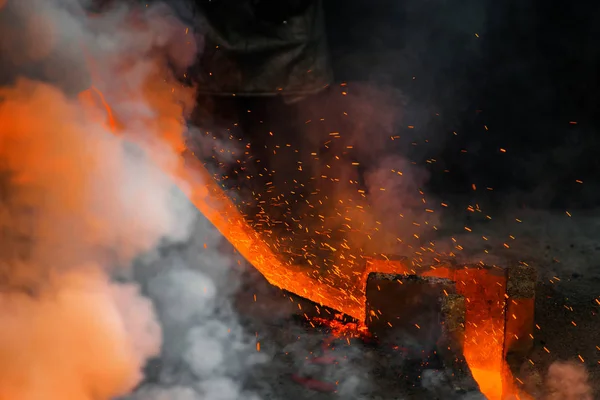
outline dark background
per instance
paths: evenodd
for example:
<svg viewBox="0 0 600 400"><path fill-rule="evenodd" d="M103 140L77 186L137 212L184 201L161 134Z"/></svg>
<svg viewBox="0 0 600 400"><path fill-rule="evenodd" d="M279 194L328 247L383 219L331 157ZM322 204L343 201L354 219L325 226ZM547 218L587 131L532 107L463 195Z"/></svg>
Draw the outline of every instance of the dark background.
<svg viewBox="0 0 600 400"><path fill-rule="evenodd" d="M429 189L439 195L453 193L459 196L472 191L472 185L494 188L493 196L479 191L489 202L516 206L559 209L596 206L600 201L600 189L596 176L600 170L597 154L600 144L597 132L599 115L598 88L598 69L600 30L598 23L599 2L530 0L487 1L471 0L392 0L360 1L325 0L326 19L336 82L368 81L373 84L395 88L408 98L411 105L404 120L410 125L411 108L430 116L424 131L411 133L419 139L429 138L431 144L410 155L418 164L434 156Z"/></svg>

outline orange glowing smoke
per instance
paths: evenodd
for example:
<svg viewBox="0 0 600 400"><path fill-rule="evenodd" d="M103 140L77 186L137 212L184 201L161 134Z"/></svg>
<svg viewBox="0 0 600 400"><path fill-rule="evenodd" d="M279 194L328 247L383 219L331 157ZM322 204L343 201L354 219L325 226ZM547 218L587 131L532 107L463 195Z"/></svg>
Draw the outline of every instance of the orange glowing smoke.
<svg viewBox="0 0 600 400"><path fill-rule="evenodd" d="M67 98L57 89L41 83L21 80L13 88L0 88L0 194L0 273L2 277L0 299L0 399L32 400L42 398L50 400L72 400L107 399L126 394L139 382L146 358L157 354L160 347L160 329L155 320L150 301L142 297L135 286L111 284L107 272L107 260L128 263L133 256L152 247L169 224L163 212L166 203L155 202L151 208L144 204L147 190L158 190L155 199L162 198L167 181L158 170L149 171L153 185L140 184L137 190L130 190L134 181L138 184L144 180L142 176L128 176L120 140L111 136L86 118L78 102ZM135 204L136 212L122 200L124 195Z"/></svg>
<svg viewBox="0 0 600 400"><path fill-rule="evenodd" d="M3 361L0 365L0 399L32 400L41 398L51 400L87 400L92 398L107 399L129 392L141 379L141 368L150 349L150 354L157 354L160 344L160 327L155 323L140 327L133 327L142 336L132 334L132 322L149 317L152 322L152 315L143 312L152 308L149 302L140 297L138 293L128 293L126 288L110 284L106 279L90 277L87 272L62 275L60 284L55 284L52 292L45 291L36 298L24 293L15 292L3 295L0 309L2 329L0 333L0 352ZM136 318L127 318L129 313L137 313ZM136 347L143 349L138 354ZM149 328L150 333L143 332Z"/></svg>

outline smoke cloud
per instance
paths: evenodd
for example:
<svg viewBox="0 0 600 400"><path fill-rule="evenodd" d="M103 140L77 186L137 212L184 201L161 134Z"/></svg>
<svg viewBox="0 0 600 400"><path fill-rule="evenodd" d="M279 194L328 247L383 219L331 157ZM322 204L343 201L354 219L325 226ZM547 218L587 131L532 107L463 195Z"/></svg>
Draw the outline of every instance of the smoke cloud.
<svg viewBox="0 0 600 400"><path fill-rule="evenodd" d="M0 346L4 355L1 367L0 389L2 398L33 399L43 394L45 398L74 399L110 398L131 390L139 381L146 358L158 354L161 336L150 301L142 297L135 286L110 283L108 276L112 267L128 264L138 252L150 249L162 235L182 235L181 225L171 203L168 180L156 167L130 155L122 140L113 137L107 130L87 119L81 106L54 88L42 83L22 80L13 88L1 90L0 116L2 120L0 156L6 176L4 180L1 225L3 230L1 317L4 326Z"/></svg>
<svg viewBox="0 0 600 400"><path fill-rule="evenodd" d="M544 398L548 400L561 399L583 399L587 400L593 398L592 391L588 381L588 374L584 366L573 363L565 362L555 362L549 367L546 380L546 389L547 393Z"/></svg>
<svg viewBox="0 0 600 400"><path fill-rule="evenodd" d="M126 396L145 381L134 398L147 399L240 399L241 387L231 377L238 377L246 364L260 362L225 297L232 292L223 290L234 258L223 255L219 234L202 220L197 223L197 213L165 173L172 168L184 146L185 118L193 106L194 88L184 86L179 79L193 60L198 46L192 30L182 24L169 8L160 4L142 8L118 6L91 15L78 0L0 1L0 57L3 63L0 78L0 275L0 321L3 327L0 337L0 399L46 399L101 400ZM158 249L161 244L188 248L188 256L162 257ZM189 241L191 235L204 242ZM208 246L202 255L196 249Z"/></svg>

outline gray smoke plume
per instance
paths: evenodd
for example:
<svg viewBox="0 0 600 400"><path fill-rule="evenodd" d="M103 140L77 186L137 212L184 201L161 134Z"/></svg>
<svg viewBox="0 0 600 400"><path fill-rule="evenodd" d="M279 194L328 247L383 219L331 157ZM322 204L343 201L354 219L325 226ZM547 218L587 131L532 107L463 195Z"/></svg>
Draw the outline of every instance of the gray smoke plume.
<svg viewBox="0 0 600 400"><path fill-rule="evenodd" d="M160 253L140 261L136 268L137 279L144 283L149 296L154 300L163 329L164 337L161 357L149 366L148 380L133 399L160 398L167 395L169 399L199 398L206 398L228 400L254 397L249 393L243 393L243 378L252 367L266 361L266 356L256 351L256 339L247 335L238 320L238 316L232 307L231 296L235 293L240 276L238 271L231 267L237 263L232 252L225 252L220 234L203 218L198 218L189 240L176 246L168 245Z"/></svg>

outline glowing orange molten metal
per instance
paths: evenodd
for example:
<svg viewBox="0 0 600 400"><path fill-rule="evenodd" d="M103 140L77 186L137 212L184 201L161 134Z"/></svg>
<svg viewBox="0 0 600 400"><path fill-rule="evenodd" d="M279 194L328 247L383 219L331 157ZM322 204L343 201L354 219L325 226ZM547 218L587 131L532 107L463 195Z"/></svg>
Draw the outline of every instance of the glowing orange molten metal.
<svg viewBox="0 0 600 400"><path fill-rule="evenodd" d="M280 288L299 295L321 305L340 311L361 321L365 319L365 300L366 277L370 271L401 274L412 274L448 278L456 282L458 292L466 297L467 318L466 337L464 348L465 357L483 393L491 400L501 399L506 386L503 357L504 333L502 324L504 320L504 297L506 282L501 276L479 269L463 269L435 268L415 272L404 262L372 262L366 265L363 277L348 291L335 286L303 267L284 262L250 225L202 163L192 154L186 153L185 157L178 157L176 164L169 166L169 173L197 208L235 248L242 256L264 275L270 283ZM94 109L105 108L104 118L108 126L116 133L118 125L108 105L99 91L93 88L81 94L80 100ZM173 150L178 154L181 149L181 143L172 143ZM160 165L159 157L151 154Z"/></svg>
<svg viewBox="0 0 600 400"><path fill-rule="evenodd" d="M238 251L241 255L263 274L270 283L285 290L295 293L319 304L333 308L357 318L363 318L364 308L364 294L359 298L349 298L350 294L321 282L319 278L310 276L304 268L285 263L277 257L269 247L249 225L239 211L205 168L193 155L189 155L175 171L177 179L189 185L189 190L184 189L192 202L198 209Z"/></svg>

